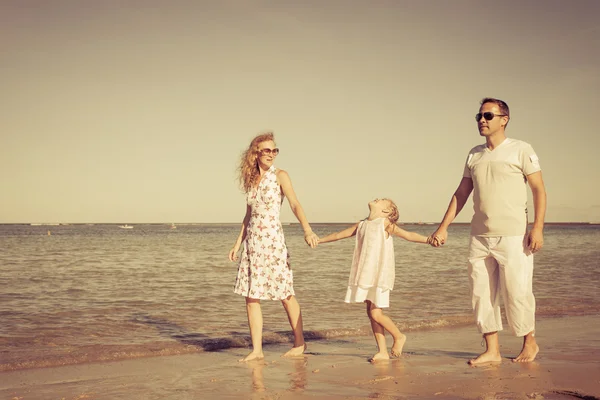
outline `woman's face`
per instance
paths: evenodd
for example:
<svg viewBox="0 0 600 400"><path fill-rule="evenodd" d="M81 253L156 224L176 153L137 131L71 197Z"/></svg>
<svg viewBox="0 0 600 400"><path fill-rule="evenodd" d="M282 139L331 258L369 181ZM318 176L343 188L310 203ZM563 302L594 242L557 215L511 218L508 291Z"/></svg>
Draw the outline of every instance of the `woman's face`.
<svg viewBox="0 0 600 400"><path fill-rule="evenodd" d="M273 164L275 158L280 151L275 147L275 143L270 140L268 141L264 141L258 144L258 154L257 158L260 166L264 169L270 168Z"/></svg>

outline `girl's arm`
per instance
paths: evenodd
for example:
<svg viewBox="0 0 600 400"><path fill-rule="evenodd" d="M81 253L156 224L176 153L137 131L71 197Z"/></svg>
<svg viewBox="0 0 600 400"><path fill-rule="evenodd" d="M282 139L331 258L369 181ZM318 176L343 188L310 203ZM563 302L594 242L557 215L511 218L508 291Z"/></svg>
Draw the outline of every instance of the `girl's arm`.
<svg viewBox="0 0 600 400"><path fill-rule="evenodd" d="M404 230L395 224L390 224L386 229L389 233L393 235L401 238L411 242L427 244L429 243L429 238L417 233Z"/></svg>
<svg viewBox="0 0 600 400"><path fill-rule="evenodd" d="M319 239L319 244L324 243L336 241L338 240L347 238L356 235L357 230L359 223L356 223L350 227L338 232L330 234L324 237Z"/></svg>
<svg viewBox="0 0 600 400"><path fill-rule="evenodd" d="M251 213L251 209L250 205L247 205L246 210L246 214L242 223L242 226L238 237L234 245L229 253L229 261L237 261L238 259L237 254L242 243L246 236L247 231L247 227Z"/></svg>
<svg viewBox="0 0 600 400"><path fill-rule="evenodd" d="M318 243L319 238L312 230L301 205L296 195L292 185L291 180L287 172L283 170L277 170L277 179L280 186L285 197L287 197L290 207L292 211L300 223L304 231L304 238L307 244L313 249Z"/></svg>

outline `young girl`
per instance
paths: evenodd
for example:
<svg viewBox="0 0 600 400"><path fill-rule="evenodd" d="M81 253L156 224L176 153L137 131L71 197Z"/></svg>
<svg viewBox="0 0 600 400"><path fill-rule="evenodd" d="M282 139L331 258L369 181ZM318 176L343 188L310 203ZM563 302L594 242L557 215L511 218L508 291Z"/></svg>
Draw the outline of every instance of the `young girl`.
<svg viewBox="0 0 600 400"><path fill-rule="evenodd" d="M428 238L417 233L405 231L396 225L399 215L397 207L393 201L388 199L376 199L368 203L369 209L369 216L365 219L342 231L328 235L320 239L318 243L326 243L350 237L356 235L356 242L345 301L349 303L358 302L365 302L368 315L378 348L378 352L369 360L373 362L390 358L387 348L385 336L385 329L391 334L394 340L391 352L394 357L400 356L407 337L402 334L390 318L383 313L382 308L389 307L389 297L394 285L395 273L395 265L393 241L391 235L397 236L412 242L429 244Z"/></svg>

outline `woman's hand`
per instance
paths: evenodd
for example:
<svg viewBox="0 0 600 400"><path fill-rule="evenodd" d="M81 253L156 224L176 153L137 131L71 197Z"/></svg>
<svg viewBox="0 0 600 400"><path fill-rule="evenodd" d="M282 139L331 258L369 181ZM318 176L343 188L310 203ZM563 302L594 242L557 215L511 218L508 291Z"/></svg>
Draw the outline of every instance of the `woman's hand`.
<svg viewBox="0 0 600 400"><path fill-rule="evenodd" d="M234 246L230 251L228 256L229 260L233 262L238 260L238 256L237 255L239 248L239 246Z"/></svg>
<svg viewBox="0 0 600 400"><path fill-rule="evenodd" d="M319 242L319 238L313 231L305 233L304 238L306 243L312 248L318 247L317 246Z"/></svg>

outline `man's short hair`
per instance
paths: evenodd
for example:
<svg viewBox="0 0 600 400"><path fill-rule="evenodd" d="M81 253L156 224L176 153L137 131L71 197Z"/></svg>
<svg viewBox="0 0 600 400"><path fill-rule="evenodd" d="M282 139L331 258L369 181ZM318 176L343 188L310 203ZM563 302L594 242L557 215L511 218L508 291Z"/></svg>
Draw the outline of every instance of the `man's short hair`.
<svg viewBox="0 0 600 400"><path fill-rule="evenodd" d="M502 114L506 115L509 119L510 121L510 111L508 106L507 103L502 100L494 98L489 97L485 97L487 98L482 99L480 103L482 107L485 103L491 103L496 104L499 108ZM505 127L505 129L508 124L508 121Z"/></svg>

